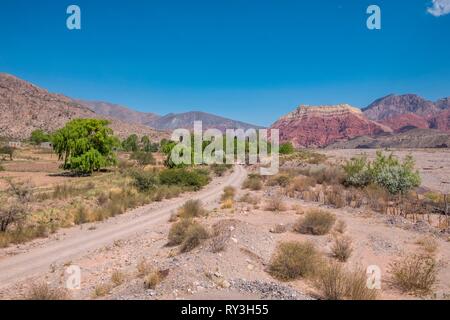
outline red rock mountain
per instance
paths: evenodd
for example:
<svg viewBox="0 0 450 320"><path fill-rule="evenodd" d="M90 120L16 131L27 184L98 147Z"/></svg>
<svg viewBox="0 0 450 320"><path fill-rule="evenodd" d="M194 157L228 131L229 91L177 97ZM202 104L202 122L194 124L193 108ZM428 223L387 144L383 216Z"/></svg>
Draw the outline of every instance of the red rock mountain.
<svg viewBox="0 0 450 320"><path fill-rule="evenodd" d="M326 106L320 106L316 107L310 106L300 106L294 111L281 118L271 127L280 130L280 141L290 141L297 147L323 147L328 145L337 141L350 139L361 136L370 136L393 132L390 128L370 120L366 118L360 109L354 108L349 105Z"/></svg>
<svg viewBox="0 0 450 320"><path fill-rule="evenodd" d="M411 94L404 95L390 95L377 100L363 110L364 114L370 119L381 123L390 127L396 132L401 132L413 128L427 129L428 128L437 129L443 131L450 131L449 121L441 118L446 118L446 112L450 107L449 97L433 102L424 99L419 96Z"/></svg>
<svg viewBox="0 0 450 320"><path fill-rule="evenodd" d="M50 93L45 90L11 75L0 73L0 136L12 139L24 139L28 138L33 130L40 129L49 132L53 131L64 126L66 122L76 118L102 118L111 121L110 127L114 130L115 134L123 138L133 133L140 135L138 136L147 135L153 139L158 140L163 137L168 137L167 133L158 131L146 126L135 124L130 124L119 120L113 117L95 114L92 110L72 99L62 95Z"/></svg>

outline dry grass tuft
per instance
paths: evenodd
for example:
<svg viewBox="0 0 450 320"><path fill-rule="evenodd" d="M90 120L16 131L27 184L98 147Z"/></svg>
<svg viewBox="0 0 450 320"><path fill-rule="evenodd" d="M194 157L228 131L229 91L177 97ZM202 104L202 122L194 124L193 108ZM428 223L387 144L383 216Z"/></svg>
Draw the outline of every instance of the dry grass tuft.
<svg viewBox="0 0 450 320"><path fill-rule="evenodd" d="M392 282L403 291L421 295L430 293L437 282L437 275L439 267L438 263L432 255L416 254L412 254L392 263L389 271L392 277Z"/></svg>
<svg viewBox="0 0 450 320"><path fill-rule="evenodd" d="M269 199L266 205L265 209L269 211L273 211L277 212L284 211L288 208L286 206L284 203L283 199L281 195L277 195L279 196L274 196Z"/></svg>
<svg viewBox="0 0 450 320"><path fill-rule="evenodd" d="M308 277L313 275L320 265L322 260L321 256L312 243L308 242L284 242L279 245L271 260L269 270L272 276L284 281L291 280L301 277Z"/></svg>
<svg viewBox="0 0 450 320"><path fill-rule="evenodd" d="M335 225L334 227L334 231L338 232L336 233L344 234L346 232L347 226L344 220L338 220Z"/></svg>
<svg viewBox="0 0 450 320"><path fill-rule="evenodd" d="M430 236L428 236L420 239L415 243L419 245L420 245L425 252L426 253L432 255L433 255L437 252L438 248L438 245L437 240Z"/></svg>
<svg viewBox="0 0 450 320"><path fill-rule="evenodd" d="M114 285L115 286L119 286L124 283L125 279L125 274L119 270L114 270L111 277L111 281Z"/></svg>
<svg viewBox="0 0 450 320"><path fill-rule="evenodd" d="M69 299L69 295L67 291L68 290L57 288L52 288L46 283L40 283L32 286L30 291L27 295L27 300L67 300Z"/></svg>
<svg viewBox="0 0 450 320"><path fill-rule="evenodd" d="M199 200L188 200L179 210L179 216L182 218L192 218L196 217L205 216L207 213L203 206L202 202Z"/></svg>
<svg viewBox="0 0 450 320"><path fill-rule="evenodd" d="M331 229L335 223L336 219L335 215L327 211L319 209L311 209L298 221L294 228L294 230L300 233L305 234L320 235L324 235L328 233Z"/></svg>
<svg viewBox="0 0 450 320"><path fill-rule="evenodd" d="M350 237L341 235L340 236L336 235L335 237L334 235L333 243L331 247L332 256L341 262L346 262L349 258L350 257L353 250L352 245L352 241Z"/></svg>

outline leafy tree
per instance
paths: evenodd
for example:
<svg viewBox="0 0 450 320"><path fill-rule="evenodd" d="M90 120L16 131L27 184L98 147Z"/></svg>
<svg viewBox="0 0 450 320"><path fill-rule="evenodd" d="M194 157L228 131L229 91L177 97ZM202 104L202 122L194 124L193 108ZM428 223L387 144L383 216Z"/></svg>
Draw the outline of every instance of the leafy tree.
<svg viewBox="0 0 450 320"><path fill-rule="evenodd" d="M141 139L142 151L147 152L157 152L159 147L157 143L151 143L150 139L146 136L143 136Z"/></svg>
<svg viewBox="0 0 450 320"><path fill-rule="evenodd" d="M287 142L280 145L279 149L279 153L282 154L286 155L294 153L295 151L294 147L291 142Z"/></svg>
<svg viewBox="0 0 450 320"><path fill-rule="evenodd" d="M113 149L119 144L117 138L113 136L113 131L107 125L110 123L106 120L94 119L76 119L67 123L65 127L57 131L52 137L53 147L55 151L59 156L60 160L64 160L63 168L82 174L89 174L116 163L116 158Z"/></svg>
<svg viewBox="0 0 450 320"><path fill-rule="evenodd" d="M122 142L122 147L125 151L130 152L135 152L139 150L138 140L138 136L136 134L132 134L126 139Z"/></svg>
<svg viewBox="0 0 450 320"><path fill-rule="evenodd" d="M38 145L44 142L49 142L50 140L50 135L44 132L43 130L37 129L38 130L34 130L31 134L30 140L33 144Z"/></svg>

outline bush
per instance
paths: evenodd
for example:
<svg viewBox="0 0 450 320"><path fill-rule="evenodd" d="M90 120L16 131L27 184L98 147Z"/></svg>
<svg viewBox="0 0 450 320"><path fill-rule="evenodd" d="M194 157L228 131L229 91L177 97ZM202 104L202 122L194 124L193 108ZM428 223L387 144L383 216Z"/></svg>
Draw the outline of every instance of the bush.
<svg viewBox="0 0 450 320"><path fill-rule="evenodd" d="M186 219L182 219L182 220L172 225L168 236L168 244L169 246L173 246L180 245L183 241L185 239L188 228L194 223L192 220Z"/></svg>
<svg viewBox="0 0 450 320"><path fill-rule="evenodd" d="M154 189L159 184L158 177L156 173L152 171L140 170L134 170L131 172L131 176L133 179L133 185L141 192L147 192Z"/></svg>
<svg viewBox="0 0 450 320"><path fill-rule="evenodd" d="M340 220L338 220L335 225L334 229L337 233L344 234L346 230L347 226L345 222L346 221Z"/></svg>
<svg viewBox="0 0 450 320"><path fill-rule="evenodd" d="M298 221L294 228L294 230L300 233L307 234L318 235L322 235L326 234L330 231L334 224L336 219L335 215L327 211L322 210L318 209L312 209L306 213L305 216Z"/></svg>
<svg viewBox="0 0 450 320"><path fill-rule="evenodd" d="M30 291L27 296L27 300L42 300L40 301L49 300L67 300L69 296L66 290L57 288L52 288L46 283L40 283L32 286Z"/></svg>
<svg viewBox="0 0 450 320"><path fill-rule="evenodd" d="M289 187L288 190L291 194L294 192L303 192L307 190L312 187L316 186L317 182L314 178L306 176L298 176L300 177L295 177L291 182Z"/></svg>
<svg viewBox="0 0 450 320"><path fill-rule="evenodd" d="M173 169L166 169L162 171L159 175L159 179L161 184L172 185L177 185L191 187L195 189L193 190L198 190L209 183L209 175L207 171L199 169L188 170L184 168L177 168Z"/></svg>
<svg viewBox="0 0 450 320"><path fill-rule="evenodd" d="M222 203L221 208L224 209L229 209L233 208L234 203L233 199L229 198L228 198L222 201Z"/></svg>
<svg viewBox="0 0 450 320"><path fill-rule="evenodd" d="M283 201L283 198L280 196L274 196L269 199L265 209L269 211L284 211L286 210L286 206Z"/></svg>
<svg viewBox="0 0 450 320"><path fill-rule="evenodd" d="M323 298L330 300L341 300L345 299L354 300L375 300L377 296L377 293L375 289L369 289L367 286L367 278L366 274L363 270L357 269L353 271L348 271L344 269L342 265L336 262L331 262L330 264L321 268L316 278L315 285L320 291Z"/></svg>
<svg viewBox="0 0 450 320"><path fill-rule="evenodd" d="M151 266L145 259L141 259L138 263L136 269L137 269L138 277L143 277L147 275L151 272L153 268Z"/></svg>
<svg viewBox="0 0 450 320"><path fill-rule="evenodd" d="M97 285L94 290L93 296L94 298L98 297L102 297L105 296L110 293L111 289L112 289L110 284L106 284L102 283L102 284Z"/></svg>
<svg viewBox="0 0 450 320"><path fill-rule="evenodd" d="M74 217L74 222L76 225L80 225L88 222L88 213L85 207L81 206L76 210Z"/></svg>
<svg viewBox="0 0 450 320"><path fill-rule="evenodd" d="M199 200L188 200L179 210L179 216L183 218L191 218L203 216L207 213L203 206L202 202Z"/></svg>
<svg viewBox="0 0 450 320"><path fill-rule="evenodd" d="M334 239L331 249L332 254L335 258L341 262L346 262L351 255L352 251L353 251L352 246L352 239L346 236L335 236Z"/></svg>
<svg viewBox="0 0 450 320"><path fill-rule="evenodd" d="M192 250L198 246L199 245L200 245L203 240L208 239L209 235L206 229L201 225L197 223L193 223L195 224L190 225L187 230L180 248L180 252L184 253Z"/></svg>
<svg viewBox="0 0 450 320"><path fill-rule="evenodd" d="M254 191L261 190L263 185L262 183L262 179L260 175L252 174L244 181L243 186L244 189L249 189Z"/></svg>
<svg viewBox="0 0 450 320"><path fill-rule="evenodd" d="M115 285L113 286L118 286L124 283L125 279L125 277L124 273L118 270L115 270L112 274L111 278L111 282Z"/></svg>
<svg viewBox="0 0 450 320"><path fill-rule="evenodd" d="M154 271L145 276L144 281L144 288L149 289L155 289L156 287L161 281L160 275L158 271Z"/></svg>
<svg viewBox="0 0 450 320"><path fill-rule="evenodd" d="M286 187L289 185L290 181L291 180L289 176L283 174L279 174L281 175L278 175L271 177L267 183L270 186L277 186Z"/></svg>
<svg viewBox="0 0 450 320"><path fill-rule="evenodd" d="M154 165L156 162L151 152L137 151L135 153L134 151L130 157L131 160L136 160L139 165L144 166L150 165Z"/></svg>
<svg viewBox="0 0 450 320"><path fill-rule="evenodd" d="M331 166L321 165L319 166L310 168L307 173L307 175L315 179L318 184L328 184L333 185L342 184L345 178L345 174L340 166Z"/></svg>
<svg viewBox="0 0 450 320"><path fill-rule="evenodd" d="M378 150L375 161L370 162L364 157L352 159L344 166L344 170L346 173L345 184L359 187L366 186L371 183L375 183L389 191L392 194L405 193L415 187L419 186L421 181L418 171L414 171L414 161L411 156L407 156L402 163L392 154L386 156Z"/></svg>
<svg viewBox="0 0 450 320"><path fill-rule="evenodd" d="M239 200L239 202L243 202L255 205L259 203L259 198L257 196L253 196L249 193L245 193Z"/></svg>
<svg viewBox="0 0 450 320"><path fill-rule="evenodd" d="M212 171L213 171L215 175L219 177L223 176L226 171L230 169L231 169L232 165L224 164L212 164L210 167Z"/></svg>
<svg viewBox="0 0 450 320"><path fill-rule="evenodd" d="M231 186L228 186L224 188L224 191L221 198L222 201L229 199L233 200L235 196L236 192L236 188L235 188Z"/></svg>
<svg viewBox="0 0 450 320"><path fill-rule="evenodd" d="M314 275L314 274L321 262L321 257L312 243L308 242L300 243L302 242L285 242L280 244L271 260L269 270L272 276L284 281L296 279L300 277L306 277Z"/></svg>
<svg viewBox="0 0 450 320"><path fill-rule="evenodd" d="M434 257L430 255L418 254L413 254L407 256L400 260L393 262L390 266L389 272L391 273L393 283L405 292L424 294L430 293L437 281L438 264Z"/></svg>
<svg viewBox="0 0 450 320"><path fill-rule="evenodd" d="M293 146L291 142L287 142L287 143L280 144L279 149L279 154L284 155L286 155L291 154L295 152L295 148Z"/></svg>

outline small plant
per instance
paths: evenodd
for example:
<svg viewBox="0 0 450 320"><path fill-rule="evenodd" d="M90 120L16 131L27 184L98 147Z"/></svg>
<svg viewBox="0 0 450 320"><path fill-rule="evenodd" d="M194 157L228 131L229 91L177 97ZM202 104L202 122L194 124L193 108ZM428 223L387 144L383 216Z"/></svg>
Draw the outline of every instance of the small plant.
<svg viewBox="0 0 450 320"><path fill-rule="evenodd" d="M224 209L229 209L233 208L234 203L233 199L227 198L229 199L225 199L222 203L221 208Z"/></svg>
<svg viewBox="0 0 450 320"><path fill-rule="evenodd" d="M95 298L99 297L103 297L110 293L111 289L112 289L110 284L107 284L103 283L98 285L94 288L93 297Z"/></svg>
<svg viewBox="0 0 450 320"><path fill-rule="evenodd" d="M367 288L367 277L364 271L356 268L354 271L348 271L344 269L342 265L336 262L331 262L330 264L323 266L317 274L315 285L320 291L323 298L330 300L375 300L377 296L376 290Z"/></svg>
<svg viewBox="0 0 450 320"><path fill-rule="evenodd" d="M138 277L143 277L149 274L152 270L152 266L148 263L146 259L141 259L138 263L136 269L137 269Z"/></svg>
<svg viewBox="0 0 450 320"><path fill-rule="evenodd" d="M284 281L291 280L301 277L308 277L314 275L314 274L321 262L321 256L315 248L313 244L309 242L284 242L279 245L271 260L269 270L274 277Z"/></svg>
<svg viewBox="0 0 450 320"><path fill-rule="evenodd" d="M185 202L183 206L179 209L179 216L183 218L191 218L203 216L207 214L206 210L203 207L203 203L199 200L190 200L186 202Z"/></svg>
<svg viewBox="0 0 450 320"><path fill-rule="evenodd" d="M180 252L184 253L192 250L202 243L201 242L209 237L209 235L206 229L201 225L197 223L193 223L187 230L184 238L182 244L181 242Z"/></svg>
<svg viewBox="0 0 450 320"><path fill-rule="evenodd" d="M337 233L344 234L347 228L346 222L342 220L338 220L335 225L334 228L334 229Z"/></svg>
<svg viewBox="0 0 450 320"><path fill-rule="evenodd" d="M76 211L74 215L74 222L76 225L80 225L88 222L88 213L85 207L84 206L80 206Z"/></svg>
<svg viewBox="0 0 450 320"><path fill-rule="evenodd" d="M248 203L254 205L258 204L259 202L259 198L256 196L251 195L250 193L245 193L239 200L239 202L243 202Z"/></svg>
<svg viewBox="0 0 450 320"><path fill-rule="evenodd" d="M392 282L405 292L417 293L418 294L426 294L431 292L433 287L437 281L438 263L434 257L430 255L417 254L413 254L405 257L392 263L389 271L392 276Z"/></svg>
<svg viewBox="0 0 450 320"><path fill-rule="evenodd" d="M181 244L185 238L188 228L194 223L192 220L188 219L182 219L182 220L178 222L173 224L169 232L168 239L168 245L171 246L175 246Z"/></svg>
<svg viewBox="0 0 450 320"><path fill-rule="evenodd" d="M144 287L147 289L155 289L157 285L161 282L161 279L158 271L153 271L145 276L144 281Z"/></svg>
<svg viewBox="0 0 450 320"><path fill-rule="evenodd" d="M332 254L334 258L341 262L346 262L351 255L352 251L353 251L352 246L352 241L350 237L344 236L340 235L342 236L335 236L333 242L331 249Z"/></svg>
<svg viewBox="0 0 450 320"><path fill-rule="evenodd" d="M432 255L435 254L438 248L438 244L436 240L433 238L429 236L430 237L424 237L418 240L416 243L421 246L425 253Z"/></svg>
<svg viewBox="0 0 450 320"><path fill-rule="evenodd" d="M269 211L285 211L286 209L286 205L285 205L281 196L273 196L275 197L271 197L268 202L265 209Z"/></svg>
<svg viewBox="0 0 450 320"><path fill-rule="evenodd" d="M125 279L125 274L122 272L118 270L115 270L112 274L111 278L111 282L115 285L113 286L118 286L124 283Z"/></svg>
<svg viewBox="0 0 450 320"><path fill-rule="evenodd" d="M244 189L249 189L254 191L261 190L263 186L262 179L260 175L252 174L244 181L243 186Z"/></svg>
<svg viewBox="0 0 450 320"><path fill-rule="evenodd" d="M300 233L306 234L319 235L325 235L330 231L334 224L336 219L335 215L327 211L322 210L318 209L312 209L306 213L304 217L300 218L300 220L295 224L294 230Z"/></svg>
<svg viewBox="0 0 450 320"><path fill-rule="evenodd" d="M229 199L233 200L236 194L236 188L235 188L231 186L228 186L224 188L224 191L222 195L221 200L224 201L228 199Z"/></svg>
<svg viewBox="0 0 450 320"><path fill-rule="evenodd" d="M272 186L277 186L286 187L289 185L290 181L291 180L289 176L284 174L281 174L271 177L267 183L267 185Z"/></svg>
<svg viewBox="0 0 450 320"><path fill-rule="evenodd" d="M48 284L43 282L43 283L36 284L32 286L30 291L27 296L27 300L68 300L69 296L67 291L63 289L55 288L51 288Z"/></svg>

